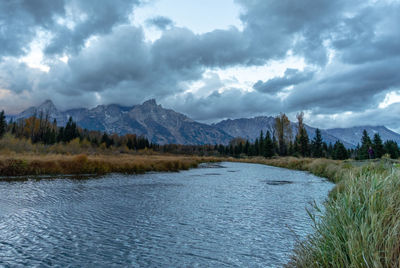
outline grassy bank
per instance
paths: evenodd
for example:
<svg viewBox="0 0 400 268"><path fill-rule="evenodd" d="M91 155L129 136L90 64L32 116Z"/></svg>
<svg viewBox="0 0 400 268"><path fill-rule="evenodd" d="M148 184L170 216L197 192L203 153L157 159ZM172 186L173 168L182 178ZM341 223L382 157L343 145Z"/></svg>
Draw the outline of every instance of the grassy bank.
<svg viewBox="0 0 400 268"><path fill-rule="evenodd" d="M305 241L299 242L290 262L286 267L400 267L400 173L397 167L392 161L384 160L368 163L337 161L322 159L313 159L282 158L278 159L249 159L244 162L265 164L280 167L308 171L316 175L325 177L337 184L325 204L324 211L317 207L308 212L313 221L314 233Z"/></svg>
<svg viewBox="0 0 400 268"><path fill-rule="evenodd" d="M141 173L151 171L177 171L196 167L201 162L235 161L242 162L263 164L290 169L307 171L319 176L327 178L337 184L327 200L323 211L316 207L309 213L313 221L314 232L305 241L299 242L287 267L400 267L400 172L395 164L387 160L372 162L337 161L325 159L295 158L282 158L270 159L260 158L244 159L159 155L155 154L151 155L116 154L100 155L20 154L7 155L0 156L0 176L79 174L104 174L112 172L125 173Z"/></svg>
<svg viewBox="0 0 400 268"><path fill-rule="evenodd" d="M206 162L214 162L219 160L211 157L194 157L180 156L158 155L136 155L128 154L106 155L88 155L83 154L79 155L39 154L16 154L11 156L0 156L0 176L4 177L15 176L40 175L94 174L97 175L111 173L142 173L152 171L168 172L173 171L185 170L196 167L199 163Z"/></svg>

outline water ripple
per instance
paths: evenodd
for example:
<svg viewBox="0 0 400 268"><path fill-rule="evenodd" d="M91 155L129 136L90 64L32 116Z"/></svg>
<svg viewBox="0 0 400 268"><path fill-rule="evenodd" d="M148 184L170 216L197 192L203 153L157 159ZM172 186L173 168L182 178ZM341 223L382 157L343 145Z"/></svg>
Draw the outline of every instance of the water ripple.
<svg viewBox="0 0 400 268"><path fill-rule="evenodd" d="M303 238L311 231L305 208L310 201L323 202L332 184L309 174L259 165L233 163L204 165L200 168L178 173L156 173L132 176L114 174L92 180L77 180L69 179L10 182L0 182L0 266L74 267L79 266L102 267L238 267L278 267L286 262L296 240Z"/></svg>

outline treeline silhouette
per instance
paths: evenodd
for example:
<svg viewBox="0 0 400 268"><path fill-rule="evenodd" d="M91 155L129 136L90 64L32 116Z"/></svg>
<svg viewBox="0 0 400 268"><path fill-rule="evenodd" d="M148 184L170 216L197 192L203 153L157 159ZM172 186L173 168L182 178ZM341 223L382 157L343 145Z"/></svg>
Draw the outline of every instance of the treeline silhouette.
<svg viewBox="0 0 400 268"><path fill-rule="evenodd" d="M388 140L383 143L379 133L375 133L372 140L365 129L360 140L361 144L357 145L356 148L346 148L343 143L338 140L333 144L324 142L322 138L320 129L316 129L314 137L311 141L303 123L303 113L297 114L297 134L293 137L293 129L287 116L283 114L278 115L275 119L275 123L274 134L268 131L264 134L261 130L259 137L253 142L240 138L235 138L227 145L205 145L201 146L179 145L155 145L153 149L157 151L180 154L216 155L238 157L259 156L268 158L276 156L293 156L297 157L330 158L336 160L342 160L350 158L361 160L376 158L380 158L385 155L396 160L400 155L400 150L398 144L394 141Z"/></svg>
<svg viewBox="0 0 400 268"><path fill-rule="evenodd" d="M361 144L354 148L347 149L342 142L337 141L333 144L324 142L320 130L316 129L314 137L311 141L303 123L303 113L297 114L297 132L293 138L293 129L287 116L282 113L275 118L275 126L272 134L268 130L265 134L261 131L259 137L253 142L240 138L235 138L227 145L182 145L172 144L160 145L150 142L146 137L133 134L120 135L84 129L79 127L71 116L65 126L58 126L56 120L50 122L48 114L41 113L25 119L7 122L3 110L0 114L0 138L4 136L7 132L13 137L20 140L28 140L33 144L41 144L45 146L63 145L65 147L78 147L74 151L80 153L79 148L87 149L87 148L125 152L131 152L146 149L156 152L163 153L208 156L220 156L243 157L259 156L268 158L276 156L288 156L321 158L321 157L341 160L351 158L360 160L374 158L380 158L385 155L396 160L400 155L399 145L394 141L388 140L383 143L379 133L375 133L372 140L365 129L360 139ZM59 150L64 153L69 150Z"/></svg>
<svg viewBox="0 0 400 268"><path fill-rule="evenodd" d="M34 144L40 144L47 145L64 144L66 145L74 143L86 147L90 146L94 148L98 147L103 149L112 148L123 148L135 151L147 148L152 148L153 144L150 143L146 137L133 134L122 135L112 134L111 135L104 132L89 130L81 128L73 121L71 116L65 126L59 127L55 119L50 123L49 116L42 113L37 116L32 116L28 118L15 121L11 120L8 124L4 115L4 110L0 114L0 138L4 136L7 132L18 139L25 139L30 141Z"/></svg>

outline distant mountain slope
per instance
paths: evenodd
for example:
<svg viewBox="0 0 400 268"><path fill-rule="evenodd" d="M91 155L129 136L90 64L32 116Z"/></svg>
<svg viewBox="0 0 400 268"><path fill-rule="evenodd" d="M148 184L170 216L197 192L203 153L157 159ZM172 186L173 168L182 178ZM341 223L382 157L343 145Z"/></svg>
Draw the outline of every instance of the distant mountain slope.
<svg viewBox="0 0 400 268"><path fill-rule="evenodd" d="M327 129L321 129L321 134L324 141L328 143L334 143L338 140L342 142L347 148L355 148L360 141L363 129L366 129L372 140L374 133L379 133L383 141L390 140L394 140L400 144L400 134L391 131L383 126L361 126L359 127ZM237 119L234 120L228 119L212 125L235 137L242 137L253 141L259 137L261 129L265 134L267 130L273 133L274 125L274 117L262 116L257 117ZM310 139L315 138L315 128L305 125L308 134ZM295 137L297 130L297 124L292 122L292 136Z"/></svg>
<svg viewBox="0 0 400 268"><path fill-rule="evenodd" d="M375 133L379 133L383 141L389 140L393 140L400 144L400 134L392 131L383 126L356 126L358 127L343 128L339 128L327 129L326 132L334 136L339 137L342 141L346 142L355 146L361 142L362 133L364 129L368 131L367 132L372 140Z"/></svg>
<svg viewBox="0 0 400 268"><path fill-rule="evenodd" d="M225 120L213 125L218 128L235 137L242 137L248 139L252 141L259 137L261 129L265 135L268 130L272 134L274 131L275 118L270 116L258 116L260 117L248 118L244 118L232 120L231 119ZM328 143L333 143L340 139L321 129L322 138ZM306 130L309 135L310 139L314 138L316 129L312 127L306 125ZM297 125L298 124L291 122L292 132L292 137L294 138L297 132ZM349 146L351 144L346 144Z"/></svg>
<svg viewBox="0 0 400 268"><path fill-rule="evenodd" d="M19 114L11 117L14 119L26 118L30 117L34 115L38 117L42 114L45 117L47 114L52 120L56 119L59 125L65 125L68 120L68 118L66 114L58 110L51 100L46 100L45 102L40 105L36 107L31 107L25 110Z"/></svg>
<svg viewBox="0 0 400 268"><path fill-rule="evenodd" d="M92 130L104 131L108 133L126 134L133 133L146 136L150 141L160 144L172 143L183 144L227 144L233 137L221 130L212 126L196 122L184 115L169 109L164 109L153 100L146 101L141 105L137 105L130 107L125 107L118 105L100 105L92 109L76 109L64 111L59 111L49 99L37 107L32 107L13 117L15 119L26 118L33 115L39 115L42 111L45 116L48 112L50 119L56 119L59 126L65 125L69 117L72 116L79 126Z"/></svg>
<svg viewBox="0 0 400 268"><path fill-rule="evenodd" d="M230 119L224 120L218 123L211 125L218 128L224 131L234 137L241 137L253 141L259 137L261 129L265 134L268 130L272 134L274 130L275 121L274 117L264 116L258 116L260 117L249 118L233 119L235 120Z"/></svg>
<svg viewBox="0 0 400 268"><path fill-rule="evenodd" d="M110 105L100 105L91 109L74 109L60 112L50 100L46 100L42 105L29 108L21 113L11 117L15 119L26 118L33 115L39 116L49 114L51 120L56 119L59 126L64 126L71 115L79 126L92 130L96 130L120 134L134 133L138 135L144 135L153 142L160 144L174 143L179 144L228 144L233 137L241 137L253 141L260 135L260 131L274 133L274 117L264 116L231 120L224 120L218 123L210 125L199 123L182 114L169 109L165 109L154 100L149 100L140 105L126 107L114 104ZM375 133L379 133L383 141L390 139L400 143L400 134L393 132L383 126L362 126L347 128L321 129L322 139L328 143L334 143L339 139L347 148L354 148L360 141L363 129L367 130L371 138ZM306 125L306 129L311 140L315 135L315 128ZM297 132L297 123L291 123L293 138Z"/></svg>

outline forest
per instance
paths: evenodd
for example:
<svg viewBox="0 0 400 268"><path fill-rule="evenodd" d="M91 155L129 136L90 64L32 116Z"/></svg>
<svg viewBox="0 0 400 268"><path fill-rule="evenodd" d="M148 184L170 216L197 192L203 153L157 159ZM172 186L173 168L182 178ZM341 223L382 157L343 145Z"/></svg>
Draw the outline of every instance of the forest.
<svg viewBox="0 0 400 268"><path fill-rule="evenodd" d="M313 139L310 139L304 125L304 113L297 114L297 132L294 136L289 119L283 112L275 117L275 127L272 133L268 131L264 134L261 130L259 137L253 142L239 137L232 139L228 145L217 144L211 145L185 145L171 144L161 145L149 142L146 137L133 134L119 135L79 128L71 116L65 126L58 126L56 120L50 121L49 116L43 113L20 120L7 122L4 111L0 112L0 150L4 150L19 153L27 152L48 153L69 153L74 154L85 153L89 154L110 152L131 153L145 150L150 152L205 156L228 156L239 158L258 156L269 158L276 156L287 156L321 158L328 158L338 160L342 160L350 158L358 160L386 157L396 159L400 156L400 149L396 142L390 140L383 142L378 132L371 139L365 129L360 140L360 144L355 148L347 148L339 140L333 144L324 142L321 135L321 131L317 128Z"/></svg>

